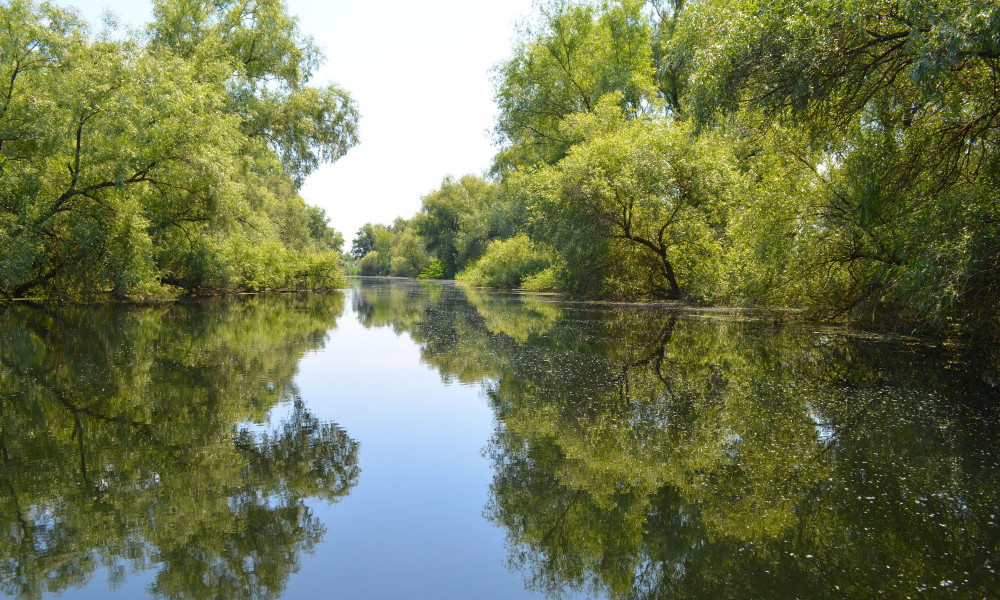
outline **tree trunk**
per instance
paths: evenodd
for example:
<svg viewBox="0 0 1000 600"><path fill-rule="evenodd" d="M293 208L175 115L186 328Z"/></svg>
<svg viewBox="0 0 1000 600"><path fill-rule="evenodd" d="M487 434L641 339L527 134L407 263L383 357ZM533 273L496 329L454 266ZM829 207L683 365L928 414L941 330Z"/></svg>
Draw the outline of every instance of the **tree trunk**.
<svg viewBox="0 0 1000 600"><path fill-rule="evenodd" d="M681 298L681 290L677 282L675 274L671 263L667 258L665 252L661 257L664 275L670 287L667 298L673 300L677 300Z"/></svg>

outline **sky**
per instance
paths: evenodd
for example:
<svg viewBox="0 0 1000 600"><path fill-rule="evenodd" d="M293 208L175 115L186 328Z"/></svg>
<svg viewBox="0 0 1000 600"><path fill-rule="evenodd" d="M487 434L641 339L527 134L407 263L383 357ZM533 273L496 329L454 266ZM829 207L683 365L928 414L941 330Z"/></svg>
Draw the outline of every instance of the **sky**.
<svg viewBox="0 0 1000 600"><path fill-rule="evenodd" d="M325 208L334 228L343 233L349 244L357 230L366 222L389 223L399 216L409 218L419 210L422 197L437 188L446 175L484 174L495 152L491 134L496 114L492 93L491 68L511 55L516 24L531 15L532 0L383 0L378 2L353 0L286 0L290 13L299 19L300 28L323 49L327 60L310 83L316 86L335 82L350 92L361 109L360 143L336 163L322 166L307 179L300 193L308 203ZM141 26L151 18L151 2L132 0L55 0L56 5L75 6L97 28L105 11L115 14L123 25Z"/></svg>

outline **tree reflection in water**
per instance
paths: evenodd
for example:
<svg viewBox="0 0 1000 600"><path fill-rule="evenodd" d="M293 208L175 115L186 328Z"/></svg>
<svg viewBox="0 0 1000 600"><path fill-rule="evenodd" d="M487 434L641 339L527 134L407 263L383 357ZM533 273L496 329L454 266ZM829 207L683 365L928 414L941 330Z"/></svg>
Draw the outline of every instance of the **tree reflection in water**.
<svg viewBox="0 0 1000 600"><path fill-rule="evenodd" d="M352 305L364 327L388 327L411 338L444 380L480 384L497 423L486 451L495 469L485 516L506 531L511 566L523 572L530 587L552 595L583 591L614 598L993 598L1000 543L1000 443L995 361L969 374L970 359L948 350L753 319L695 316L646 307L600 306L472 291L446 285L365 282L352 291ZM273 598L280 595L302 552L314 548L324 531L305 499L338 500L358 482L358 445L338 426L317 421L290 382L303 353L320 347L343 309L343 295L266 297L140 309L12 307L0 315L0 592L29 599L84 583L101 567L123 579L132 570L153 570L152 593L169 598ZM264 425L270 411L284 401L283 421Z"/></svg>
<svg viewBox="0 0 1000 600"><path fill-rule="evenodd" d="M51 309L20 305L0 311L0 523L0 592L22 598L35 598L85 583L99 567L107 568L118 583L132 571L155 569L151 593L168 598L278 598L301 553L311 549L325 532L304 501L311 496L332 502L349 493L359 478L358 444L335 424L319 422L308 410L290 381L304 352L320 347L343 310L344 295L287 295L136 309L77 307ZM246 428L240 423L264 423L271 408L289 401L290 413L276 426Z"/></svg>
<svg viewBox="0 0 1000 600"><path fill-rule="evenodd" d="M671 314L649 308L594 306L446 288L432 296L419 288L368 284L355 291L354 304L398 332L406 331L421 346L423 360L438 369L446 380L482 381L498 422L488 449L495 471L486 516L507 531L511 566L524 572L530 587L553 595L583 591L612 598L903 598L912 596L980 599L995 593L999 538L1000 470L996 381L960 366L977 364L943 350L752 320ZM404 297L406 309L399 317L390 304Z"/></svg>

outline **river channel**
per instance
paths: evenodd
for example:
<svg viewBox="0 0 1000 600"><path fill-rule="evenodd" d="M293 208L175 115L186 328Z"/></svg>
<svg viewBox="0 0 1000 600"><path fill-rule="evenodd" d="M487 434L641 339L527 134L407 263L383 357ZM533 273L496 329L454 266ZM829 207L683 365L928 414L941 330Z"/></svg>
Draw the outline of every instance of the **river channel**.
<svg viewBox="0 0 1000 600"><path fill-rule="evenodd" d="M1000 598L1000 387L996 367L954 348L750 315L713 315L634 305L593 304L468 289L445 283L354 279L349 289L331 294L245 296L139 307L18 305L0 309L0 598L314 599L745 599Z"/></svg>

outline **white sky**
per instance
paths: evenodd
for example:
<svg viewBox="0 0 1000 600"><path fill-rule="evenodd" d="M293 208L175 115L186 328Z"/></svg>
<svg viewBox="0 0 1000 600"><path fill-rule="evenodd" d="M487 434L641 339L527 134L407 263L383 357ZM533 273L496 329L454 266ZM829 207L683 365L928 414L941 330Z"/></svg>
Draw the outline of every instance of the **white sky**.
<svg viewBox="0 0 1000 600"><path fill-rule="evenodd" d="M312 80L313 85L335 82L350 91L361 111L360 143L336 164L323 166L308 178L301 192L307 202L325 208L333 226L344 234L348 245L359 227L367 222L389 223L398 216L409 218L419 209L421 197L434 190L446 175L480 174L488 168L495 149L490 142L495 113L490 76L491 67L510 55L516 22L530 15L532 0L388 0L363 2L352 0L286 0L291 14L298 17L302 32L311 35L328 59ZM142 25L150 18L151 2L138 0L55 0L56 4L79 7L82 15L96 28L105 9L117 15L123 24Z"/></svg>

